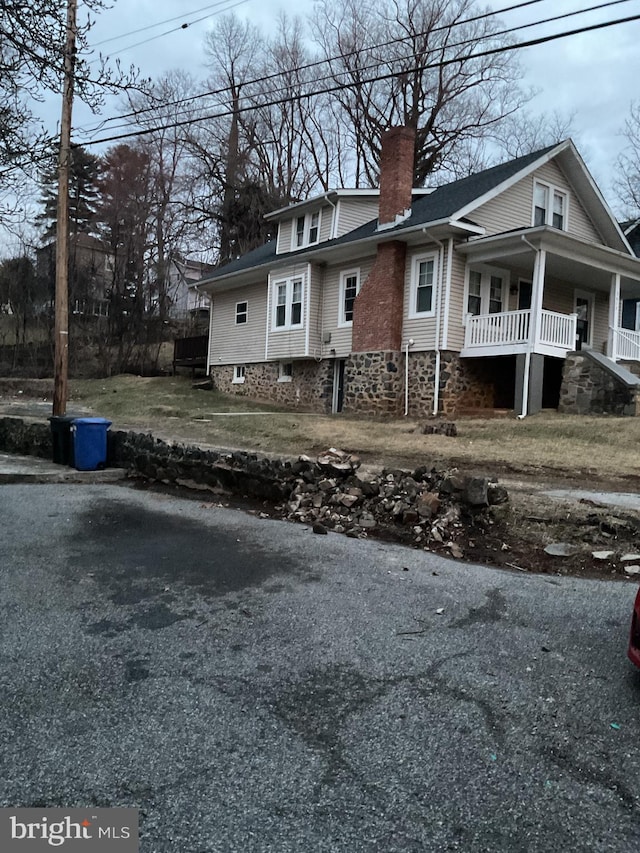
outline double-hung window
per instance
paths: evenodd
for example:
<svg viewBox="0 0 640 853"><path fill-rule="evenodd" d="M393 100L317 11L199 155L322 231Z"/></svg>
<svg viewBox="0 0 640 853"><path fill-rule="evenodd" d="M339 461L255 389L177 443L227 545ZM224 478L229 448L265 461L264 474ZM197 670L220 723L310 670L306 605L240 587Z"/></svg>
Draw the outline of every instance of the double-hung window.
<svg viewBox="0 0 640 853"><path fill-rule="evenodd" d="M411 282L410 308L409 317L419 317L432 316L435 312L435 297L437 262L437 257L435 253L416 256L413 260Z"/></svg>
<svg viewBox="0 0 640 853"><path fill-rule="evenodd" d="M273 328L283 330L302 326L303 283L302 278L294 278L276 282L274 286L274 303Z"/></svg>
<svg viewBox="0 0 640 853"><path fill-rule="evenodd" d="M550 225L561 230L567 230L567 193L551 185L536 181L534 185L533 208L533 226Z"/></svg>
<svg viewBox="0 0 640 853"><path fill-rule="evenodd" d="M340 281L340 310L339 325L348 325L352 323L353 319L354 303L357 295L360 289L360 270L356 269L342 272Z"/></svg>
<svg viewBox="0 0 640 853"><path fill-rule="evenodd" d="M320 211L316 211L308 214L298 216L294 221L292 248L295 249L319 243L320 233Z"/></svg>
<svg viewBox="0 0 640 853"><path fill-rule="evenodd" d="M467 313L473 315L501 313L505 309L506 299L506 289L508 281L508 272L492 268L475 268L468 271L467 297Z"/></svg>
<svg viewBox="0 0 640 853"><path fill-rule="evenodd" d="M236 325L243 324L247 324L248 314L248 302L245 301L236 303L235 321Z"/></svg>

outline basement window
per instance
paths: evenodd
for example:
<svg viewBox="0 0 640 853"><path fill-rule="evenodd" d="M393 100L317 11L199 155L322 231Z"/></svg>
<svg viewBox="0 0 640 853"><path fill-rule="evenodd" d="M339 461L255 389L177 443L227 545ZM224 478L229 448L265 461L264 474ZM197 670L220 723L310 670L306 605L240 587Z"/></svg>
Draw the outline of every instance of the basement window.
<svg viewBox="0 0 640 853"><path fill-rule="evenodd" d="M234 373L232 383L235 384L243 384L245 381L245 364L234 365Z"/></svg>
<svg viewBox="0 0 640 853"><path fill-rule="evenodd" d="M279 362L278 378L278 382L291 382L293 373L293 366L292 362Z"/></svg>

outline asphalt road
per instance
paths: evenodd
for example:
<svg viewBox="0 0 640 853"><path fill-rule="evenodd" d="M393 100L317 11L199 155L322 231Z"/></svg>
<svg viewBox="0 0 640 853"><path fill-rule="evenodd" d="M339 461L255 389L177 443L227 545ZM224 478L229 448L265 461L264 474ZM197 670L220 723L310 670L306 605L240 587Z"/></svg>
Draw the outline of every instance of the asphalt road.
<svg viewBox="0 0 640 853"><path fill-rule="evenodd" d="M141 852L173 853L421 851L637 851L640 847L640 679L624 656L634 585L506 573L370 541L315 535L307 528L203 503L112 485L0 485L0 806L138 806L141 811Z"/></svg>

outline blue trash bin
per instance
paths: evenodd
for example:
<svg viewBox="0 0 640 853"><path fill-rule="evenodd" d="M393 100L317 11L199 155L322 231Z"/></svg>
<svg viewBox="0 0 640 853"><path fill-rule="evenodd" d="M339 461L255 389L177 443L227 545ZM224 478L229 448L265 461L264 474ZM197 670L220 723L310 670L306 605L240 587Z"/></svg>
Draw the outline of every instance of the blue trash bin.
<svg viewBox="0 0 640 853"><path fill-rule="evenodd" d="M106 467L107 461L107 433L112 421L102 418L75 418L72 425L75 467L79 471L92 471Z"/></svg>

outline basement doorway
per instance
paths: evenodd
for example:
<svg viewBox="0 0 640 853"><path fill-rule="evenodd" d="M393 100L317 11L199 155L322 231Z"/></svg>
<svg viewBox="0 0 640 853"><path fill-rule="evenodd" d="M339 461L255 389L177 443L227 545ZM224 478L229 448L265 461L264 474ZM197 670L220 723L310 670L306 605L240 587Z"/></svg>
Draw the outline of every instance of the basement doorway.
<svg viewBox="0 0 640 853"><path fill-rule="evenodd" d="M344 395L344 383L346 359L336 359L334 363L333 391L332 400L332 413L339 413L343 411Z"/></svg>

